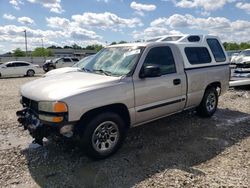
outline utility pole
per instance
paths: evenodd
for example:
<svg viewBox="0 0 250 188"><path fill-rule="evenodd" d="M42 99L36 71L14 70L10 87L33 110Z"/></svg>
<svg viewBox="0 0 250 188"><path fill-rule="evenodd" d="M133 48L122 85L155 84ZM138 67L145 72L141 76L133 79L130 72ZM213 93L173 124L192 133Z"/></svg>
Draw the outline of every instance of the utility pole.
<svg viewBox="0 0 250 188"><path fill-rule="evenodd" d="M45 55L45 51L44 47L43 38L41 38L42 46L43 53L44 61L46 60Z"/></svg>
<svg viewBox="0 0 250 188"><path fill-rule="evenodd" d="M26 56L28 56L27 45L27 35L26 30L24 30L25 38L25 46L26 52Z"/></svg>

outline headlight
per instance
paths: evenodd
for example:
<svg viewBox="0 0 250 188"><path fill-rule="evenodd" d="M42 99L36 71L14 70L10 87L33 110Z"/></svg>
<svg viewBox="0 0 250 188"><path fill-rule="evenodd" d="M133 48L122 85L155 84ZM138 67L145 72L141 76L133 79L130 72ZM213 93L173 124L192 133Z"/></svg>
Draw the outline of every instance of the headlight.
<svg viewBox="0 0 250 188"><path fill-rule="evenodd" d="M46 112L59 113L68 112L68 110L67 105L63 102L53 102L41 101L43 102L39 102L38 105L38 110L41 111Z"/></svg>

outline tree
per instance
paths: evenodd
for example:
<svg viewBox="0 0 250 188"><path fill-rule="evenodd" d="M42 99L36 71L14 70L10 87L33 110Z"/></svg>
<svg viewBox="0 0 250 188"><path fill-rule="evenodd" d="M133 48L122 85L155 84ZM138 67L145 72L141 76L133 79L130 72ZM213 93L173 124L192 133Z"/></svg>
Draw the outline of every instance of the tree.
<svg viewBox="0 0 250 188"><path fill-rule="evenodd" d="M72 49L72 47L70 46L65 45L63 48L66 49Z"/></svg>
<svg viewBox="0 0 250 188"><path fill-rule="evenodd" d="M62 47L53 45L48 47L46 48L48 49L62 49Z"/></svg>
<svg viewBox="0 0 250 188"><path fill-rule="evenodd" d="M32 52L32 56L35 57L39 57L52 56L53 55L51 51L51 50L43 48L39 48L41 47L37 48L34 48L36 49Z"/></svg>
<svg viewBox="0 0 250 188"><path fill-rule="evenodd" d="M104 47L102 45L94 44L92 45L85 46L87 47L84 49L90 50L94 50L98 52L99 51Z"/></svg>
<svg viewBox="0 0 250 188"><path fill-rule="evenodd" d="M74 49L82 49L82 47L76 44L73 44L72 47Z"/></svg>
<svg viewBox="0 0 250 188"><path fill-rule="evenodd" d="M122 40L123 41L121 41L117 44L123 44L128 42Z"/></svg>
<svg viewBox="0 0 250 188"><path fill-rule="evenodd" d="M224 42L223 44L225 49L228 51L231 50L242 50L250 48L250 43L242 42L243 43L228 42Z"/></svg>
<svg viewBox="0 0 250 188"><path fill-rule="evenodd" d="M13 52L13 56L16 57L24 57L26 55L24 51L23 51L19 48L15 49Z"/></svg>

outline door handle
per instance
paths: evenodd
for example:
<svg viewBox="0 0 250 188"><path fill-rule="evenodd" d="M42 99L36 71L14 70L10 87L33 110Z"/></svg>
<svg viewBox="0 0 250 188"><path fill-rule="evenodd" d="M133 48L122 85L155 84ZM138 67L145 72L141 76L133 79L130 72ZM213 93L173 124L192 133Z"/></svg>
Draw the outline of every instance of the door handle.
<svg viewBox="0 0 250 188"><path fill-rule="evenodd" d="M174 79L173 82L174 85L179 85L181 83L181 79Z"/></svg>

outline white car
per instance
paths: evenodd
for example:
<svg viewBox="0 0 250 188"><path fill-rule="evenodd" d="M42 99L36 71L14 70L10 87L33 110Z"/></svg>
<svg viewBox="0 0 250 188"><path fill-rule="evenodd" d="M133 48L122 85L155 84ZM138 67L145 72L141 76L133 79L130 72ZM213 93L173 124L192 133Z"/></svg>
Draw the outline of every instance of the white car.
<svg viewBox="0 0 250 188"><path fill-rule="evenodd" d="M85 65L95 56L93 55L89 55L91 56L88 56L82 59L78 62L76 63L71 67L65 67L57 69L52 70L48 72L45 75L44 73L44 77L52 76L66 73L71 72L84 71L82 70Z"/></svg>
<svg viewBox="0 0 250 188"><path fill-rule="evenodd" d="M39 65L35 65L28 62L22 61L10 61L12 62L7 62L0 65L0 77L4 77L21 76L30 76L28 77L34 76L36 72L38 72Z"/></svg>

